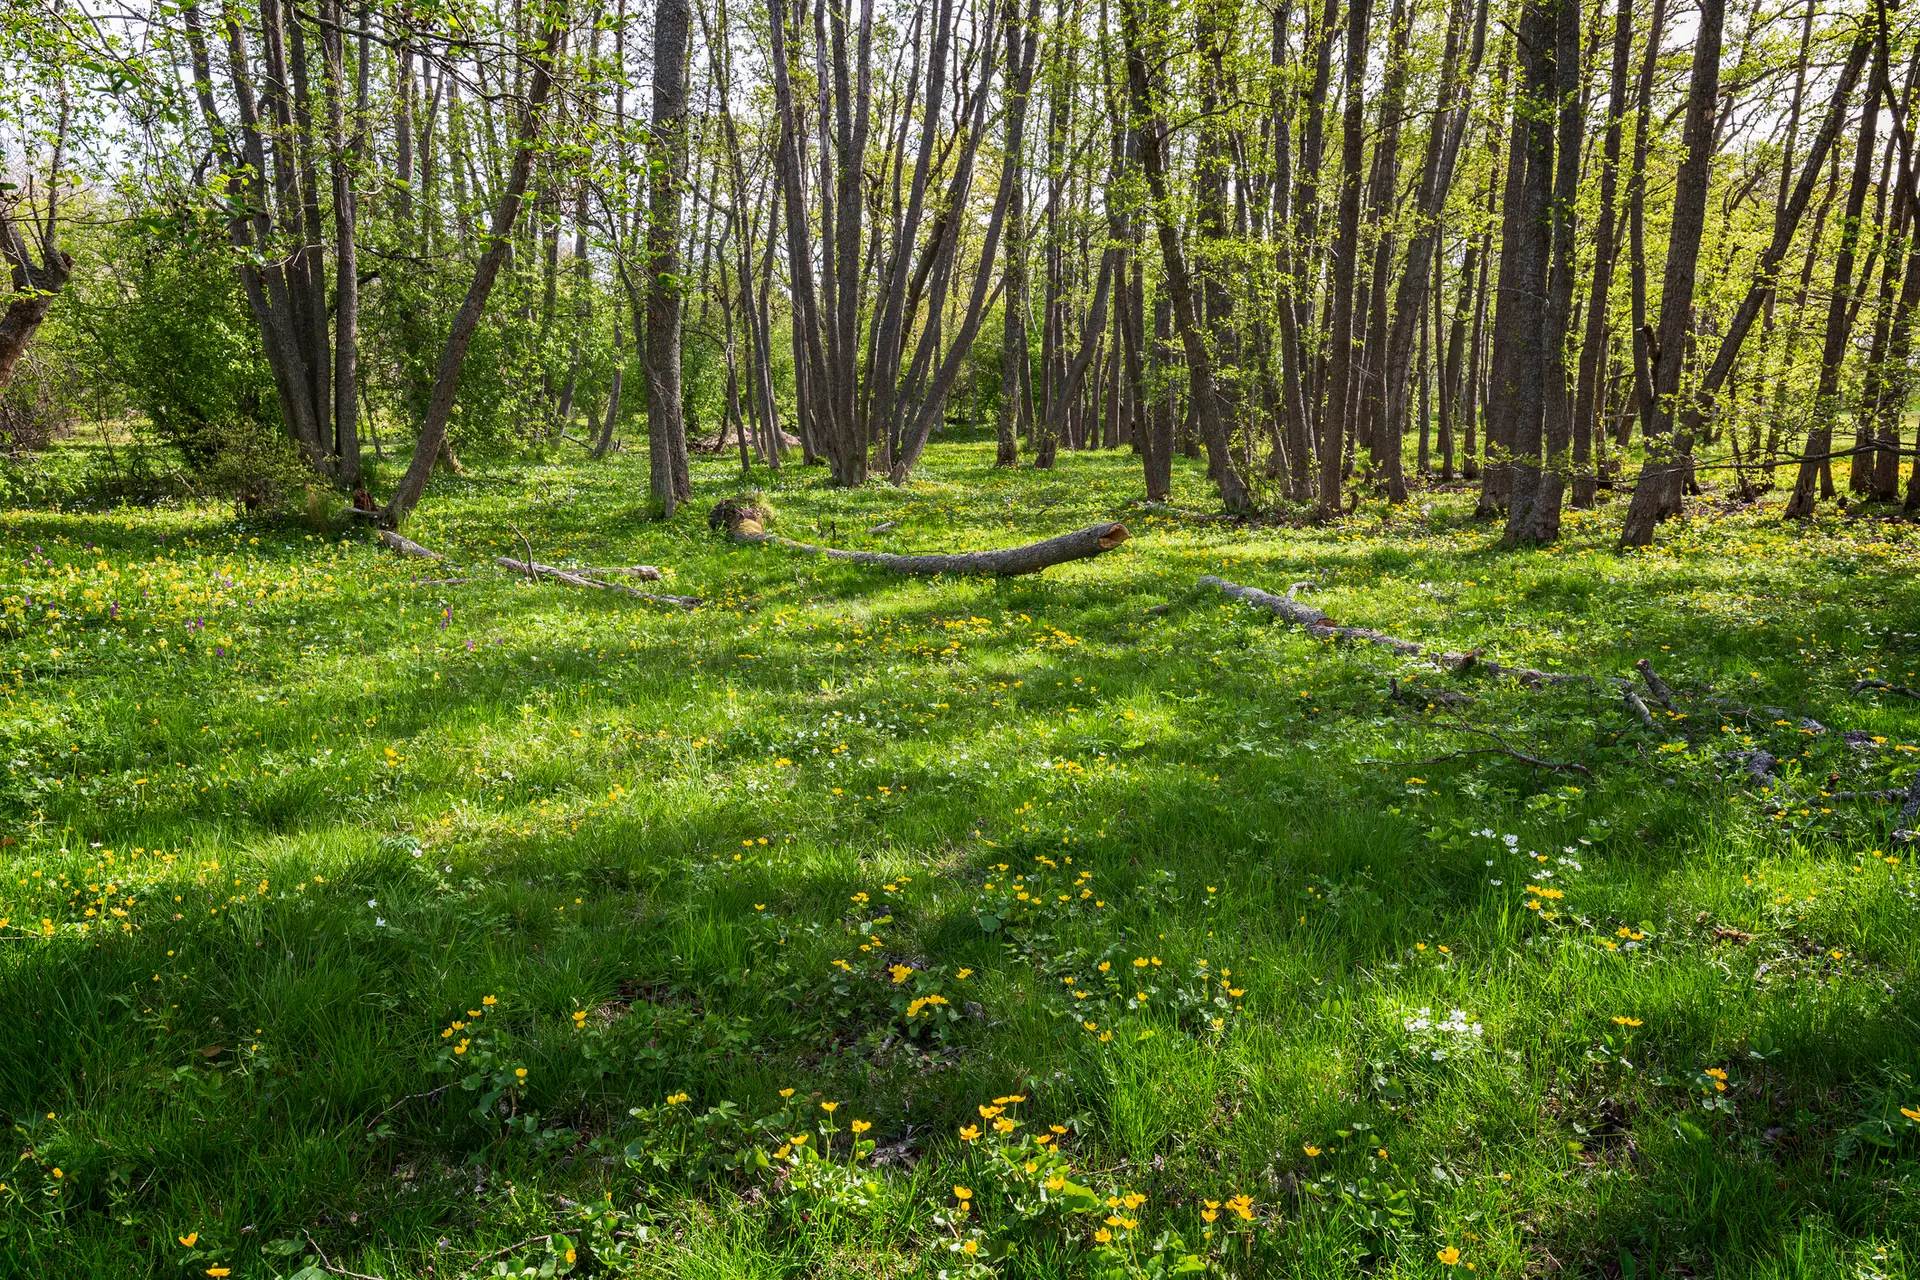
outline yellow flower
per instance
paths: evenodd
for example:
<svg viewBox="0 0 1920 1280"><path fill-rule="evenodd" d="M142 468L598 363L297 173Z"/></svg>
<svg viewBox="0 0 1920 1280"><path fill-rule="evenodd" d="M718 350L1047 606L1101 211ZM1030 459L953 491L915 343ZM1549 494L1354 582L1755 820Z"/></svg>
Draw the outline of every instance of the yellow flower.
<svg viewBox="0 0 1920 1280"><path fill-rule="evenodd" d="M1612 1020L1615 1024L1627 1027L1638 1027L1644 1024L1641 1019L1616 1015Z"/></svg>
<svg viewBox="0 0 1920 1280"><path fill-rule="evenodd" d="M184 1236L178 1237L179 1242L183 1247L192 1248L197 1243L198 1235L197 1230Z"/></svg>
<svg viewBox="0 0 1920 1280"><path fill-rule="evenodd" d="M689 1100L689 1095L684 1092L677 1092L667 1096L665 1100L667 1105L672 1106L683 1104Z"/></svg>
<svg viewBox="0 0 1920 1280"><path fill-rule="evenodd" d="M571 1265L575 1263L577 1259L577 1252L575 1248L570 1246L566 1251L565 1256L565 1260L567 1264Z"/></svg>
<svg viewBox="0 0 1920 1280"><path fill-rule="evenodd" d="M1218 1213L1216 1209L1202 1209L1201 1216L1204 1222L1213 1223L1218 1219Z"/></svg>
<svg viewBox="0 0 1920 1280"><path fill-rule="evenodd" d="M1112 1239L1112 1235L1111 1231L1104 1227L1095 1230L1093 1239L1097 1242L1103 1244L1108 1242Z"/></svg>
<svg viewBox="0 0 1920 1280"><path fill-rule="evenodd" d="M824 1112L831 1114L836 1110L839 1104L834 1101L822 1101L819 1105Z"/></svg>
<svg viewBox="0 0 1920 1280"><path fill-rule="evenodd" d="M959 1185L953 1185L952 1191L955 1198L963 1201L972 1198L973 1194L972 1189Z"/></svg>
<svg viewBox="0 0 1920 1280"><path fill-rule="evenodd" d="M1310 1157L1316 1157L1322 1153L1322 1148L1308 1144L1303 1147L1305 1154Z"/></svg>
<svg viewBox="0 0 1920 1280"><path fill-rule="evenodd" d="M218 1279L230 1275L230 1269L226 1267L210 1267L205 1270L205 1275Z"/></svg>
<svg viewBox="0 0 1920 1280"><path fill-rule="evenodd" d="M1460 1259L1460 1253L1456 1247L1449 1246L1439 1250L1436 1256L1443 1264L1450 1267L1459 1265Z"/></svg>
<svg viewBox="0 0 1920 1280"><path fill-rule="evenodd" d="M1252 1220L1253 1216L1252 1207L1252 1198L1248 1195L1243 1194L1226 1201L1226 1207L1236 1213L1244 1220Z"/></svg>
<svg viewBox="0 0 1920 1280"><path fill-rule="evenodd" d="M1920 1125L1920 1107L1910 1108L1902 1107L1900 1113L1911 1122Z"/></svg>
<svg viewBox="0 0 1920 1280"><path fill-rule="evenodd" d="M796 1147L802 1146L808 1141L809 1135L805 1134L799 1134L790 1138L791 1144Z"/></svg>
<svg viewBox="0 0 1920 1280"><path fill-rule="evenodd" d="M959 1137L965 1142L974 1142L981 1136L981 1132L977 1126L968 1125L959 1129Z"/></svg>
<svg viewBox="0 0 1920 1280"><path fill-rule="evenodd" d="M889 967L888 971L892 976L893 983L897 985L902 983L914 972L911 967L902 963L897 963Z"/></svg>
<svg viewBox="0 0 1920 1280"><path fill-rule="evenodd" d="M970 1256L977 1254L980 1246L976 1240L967 1240L961 1244L961 1250L965 1253Z"/></svg>
<svg viewBox="0 0 1920 1280"><path fill-rule="evenodd" d="M490 994L484 997L482 1001L483 1006L490 1008L498 1004L496 996Z"/></svg>
<svg viewBox="0 0 1920 1280"><path fill-rule="evenodd" d="M870 1130L872 1126L870 1122L863 1120L855 1119L851 1123L852 1132L856 1135Z"/></svg>
<svg viewBox="0 0 1920 1280"><path fill-rule="evenodd" d="M1010 1133L1016 1126L1014 1121L1005 1117L1001 1117L993 1122L996 1130L1002 1133Z"/></svg>
<svg viewBox="0 0 1920 1280"><path fill-rule="evenodd" d="M515 1073L517 1079L524 1081L527 1075L527 1069L523 1067L521 1068L516 1068Z"/></svg>
<svg viewBox="0 0 1920 1280"><path fill-rule="evenodd" d="M795 1089L790 1087L779 1090L779 1095L783 1098L789 1098L794 1094Z"/></svg>
<svg viewBox="0 0 1920 1280"><path fill-rule="evenodd" d="M970 968L961 968L955 975L956 979L965 979L971 976L974 971Z"/></svg>

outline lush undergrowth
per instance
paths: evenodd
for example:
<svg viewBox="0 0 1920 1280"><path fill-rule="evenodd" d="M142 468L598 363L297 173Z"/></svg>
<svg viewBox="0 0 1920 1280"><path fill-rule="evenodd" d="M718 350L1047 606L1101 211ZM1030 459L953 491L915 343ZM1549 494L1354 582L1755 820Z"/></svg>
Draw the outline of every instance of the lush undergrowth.
<svg viewBox="0 0 1920 1280"><path fill-rule="evenodd" d="M1141 511L1130 457L1071 455L1054 474L994 471L989 446L942 445L915 485L838 493L797 467L764 483L778 533L848 547L984 549L1120 517L1135 537L1110 555L1021 580L913 580L722 540L697 505L665 524L643 516L644 462L504 464L437 485L408 532L455 564L401 560L359 531L243 522L211 506L6 511L0 1095L20 1156L0 1173L0 1274L30 1276L464 1276L511 1268L672 1276L1155 1275L1211 1266L1233 1275L1911 1276L1920 1273L1920 907L1896 805L1832 793L1905 787L1920 760L1920 704L1855 682L1920 683L1920 530L1866 519L1783 529L1768 511L1698 516L1631 557L1611 550L1619 506L1576 515L1560 548L1507 552L1456 493L1318 528L1245 528ZM1195 584L1204 572L1276 590L1303 579L1334 618L1552 671L1623 676L1643 657L1686 696L1645 729L1609 685L1505 686L1365 646L1336 648ZM685 613L492 569L524 537L548 564L657 564L706 607ZM700 493L730 493L737 471L707 462ZM1206 506L1204 475L1182 470L1182 505Z"/></svg>

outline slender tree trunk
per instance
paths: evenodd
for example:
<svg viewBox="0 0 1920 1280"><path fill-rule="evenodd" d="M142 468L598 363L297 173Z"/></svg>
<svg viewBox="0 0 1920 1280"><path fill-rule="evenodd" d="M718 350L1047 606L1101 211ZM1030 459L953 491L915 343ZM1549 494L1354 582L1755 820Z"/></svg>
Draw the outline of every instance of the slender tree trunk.
<svg viewBox="0 0 1920 1280"><path fill-rule="evenodd" d="M1173 353L1172 301L1164 289L1156 296L1150 380L1151 402L1149 426L1143 445L1143 463L1147 496L1150 501L1169 501L1171 497L1171 477L1175 430L1172 382L1170 372Z"/></svg>
<svg viewBox="0 0 1920 1280"><path fill-rule="evenodd" d="M1626 83L1631 53L1633 0L1619 0L1616 15L1593 269L1584 336L1581 347L1572 436L1573 508L1590 509L1596 497L1596 476L1594 466L1594 429L1598 384L1607 343L1609 299L1616 251L1614 241L1617 177L1626 107Z"/></svg>
<svg viewBox="0 0 1920 1280"><path fill-rule="evenodd" d="M323 0L326 22L322 29L325 78L324 89L335 236L336 281L334 294L333 389L331 398L334 415L332 444L337 482L348 488L360 487L362 465L357 416L359 292L357 242L357 193L354 178L361 148L356 121L356 135L350 142L346 136L343 103L345 93L344 10L339 0Z"/></svg>
<svg viewBox="0 0 1920 1280"><path fill-rule="evenodd" d="M1826 465L1832 439L1832 422L1843 406L1839 382L1852 322L1854 289L1853 273L1868 185L1871 181L1879 111L1879 96L1886 84L1887 69L1880 37L1876 31L1873 67L1865 98L1839 245L1835 254L1827 323L1814 402L1813 419L1794 485L1782 514L1788 518L1809 518L1816 504L1816 486Z"/></svg>
<svg viewBox="0 0 1920 1280"><path fill-rule="evenodd" d="M690 46L691 9L688 0L658 0L655 9L652 119L648 150L648 208L645 355L650 497L668 519L680 503L691 497L681 390L681 326L684 292L679 280L681 223L687 160L687 62Z"/></svg>
<svg viewBox="0 0 1920 1280"><path fill-rule="evenodd" d="M1686 151L1677 176L1662 288L1661 313L1651 370L1652 402L1643 409L1651 415L1645 430L1647 454L1622 533L1622 546L1642 546L1651 542L1656 522L1679 511L1681 483L1688 470L1691 442L1684 431L1674 432L1678 393L1688 350L1699 249L1705 220L1718 94L1724 0L1701 0L1683 139Z"/></svg>
<svg viewBox="0 0 1920 1280"><path fill-rule="evenodd" d="M498 273L506 258L538 148L553 78L553 64L562 54L566 28L564 9L540 39L514 159L488 235L488 246L477 266L465 298L455 315L439 361L432 397L406 473L379 517L385 528L399 528L421 498L437 458L447 445L447 429L464 360Z"/></svg>
<svg viewBox="0 0 1920 1280"><path fill-rule="evenodd" d="M1187 360L1193 412L1208 455L1210 471L1225 507L1232 512L1246 508L1250 496L1235 464L1215 382L1213 362L1202 329L1203 303L1197 295L1171 209L1164 149L1166 124L1154 98L1142 28L1142 0L1122 0L1122 32L1125 45L1130 103L1140 135L1140 159L1156 221L1173 312Z"/></svg>
<svg viewBox="0 0 1920 1280"><path fill-rule="evenodd" d="M1030 88L1008 103L1008 138L1003 162L1010 177L1002 299L1002 359L997 437L996 466L1011 467L1018 463L1018 438L1021 431L1031 436L1033 419L1028 338L1028 252L1026 234L1026 174L1023 138L1015 138L1012 127L1015 109L1023 120ZM1010 71L1020 65L1022 32L1010 12L1005 28L1006 64ZM1037 25L1038 0L1029 6L1028 32Z"/></svg>
<svg viewBox="0 0 1920 1280"><path fill-rule="evenodd" d="M1571 395L1566 366L1566 347L1572 320L1574 280L1574 206L1578 192L1583 131L1580 20L1580 0L1557 0L1551 19L1556 41L1554 57L1554 89L1558 106L1558 132L1550 211L1552 254L1543 311L1543 338L1541 360L1543 403L1541 464L1524 522L1512 531L1519 539L1539 543L1555 541L1559 535L1571 435Z"/></svg>
<svg viewBox="0 0 1920 1280"><path fill-rule="evenodd" d="M1365 138L1364 92L1368 28L1372 0L1350 0L1344 78L1344 107L1342 153L1336 236L1332 249L1332 309L1325 420L1320 435L1321 452L1317 510L1324 519L1340 511L1344 437L1349 429L1351 376L1354 356L1355 290Z"/></svg>
<svg viewBox="0 0 1920 1280"><path fill-rule="evenodd" d="M1634 404L1644 429L1651 419L1654 396L1652 373L1654 358L1648 314L1645 236L1645 204L1653 86L1664 28L1665 0L1655 0L1637 88L1636 129L1632 168L1629 177L1629 262L1633 342ZM1624 452L1631 439L1631 419L1623 419L1621 436L1617 442Z"/></svg>

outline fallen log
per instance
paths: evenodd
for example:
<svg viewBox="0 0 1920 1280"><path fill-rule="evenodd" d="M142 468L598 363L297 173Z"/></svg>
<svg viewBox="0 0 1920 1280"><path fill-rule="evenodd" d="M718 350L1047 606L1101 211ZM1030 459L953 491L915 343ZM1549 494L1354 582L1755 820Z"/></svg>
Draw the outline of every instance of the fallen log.
<svg viewBox="0 0 1920 1280"><path fill-rule="evenodd" d="M1258 588L1230 582L1213 575L1202 575L1197 584L1214 588L1303 627L1315 638L1358 641L1381 646L1404 656L1426 656L1460 674L1477 669L1497 678L1511 678L1529 686L1575 682L1606 682L1621 688L1628 682L1612 677L1601 678L1571 673L1551 673L1523 667L1513 667L1487 660L1477 650L1464 653L1434 652L1419 644L1364 627L1339 625L1327 613L1293 599L1298 590L1315 585L1307 582L1293 583L1284 598Z"/></svg>
<svg viewBox="0 0 1920 1280"><path fill-rule="evenodd" d="M391 530L379 529L378 534L381 541L393 549L405 555L436 561L446 561L447 557L431 550Z"/></svg>
<svg viewBox="0 0 1920 1280"><path fill-rule="evenodd" d="M565 570L531 561L516 560L510 557L496 557L496 564L503 568L532 577L547 577L565 584L589 589L611 591L654 603L687 609L698 608L704 601L699 597L643 592L629 587L585 577L581 573Z"/></svg>
<svg viewBox="0 0 1920 1280"><path fill-rule="evenodd" d="M901 554L845 550L806 544L765 532L760 519L744 512L730 522L729 534L734 542L776 545L796 552L913 575L976 575L1013 576L1039 572L1059 564L1097 556L1122 544L1130 536L1125 526L1118 523L1099 524L1030 544L1001 550L959 553Z"/></svg>
<svg viewBox="0 0 1920 1280"><path fill-rule="evenodd" d="M629 565L623 566L587 567L574 571L584 576L618 575L630 577L645 581L659 581L664 576L658 567L649 565Z"/></svg>

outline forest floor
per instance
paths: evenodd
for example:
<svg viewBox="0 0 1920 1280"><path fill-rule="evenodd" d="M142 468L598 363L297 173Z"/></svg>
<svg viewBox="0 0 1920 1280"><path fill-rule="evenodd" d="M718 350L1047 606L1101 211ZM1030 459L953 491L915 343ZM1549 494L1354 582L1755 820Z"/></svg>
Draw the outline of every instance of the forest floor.
<svg viewBox="0 0 1920 1280"><path fill-rule="evenodd" d="M666 524L643 517L644 457L505 462L437 483L406 532L455 563L404 560L357 530L241 520L214 504L6 510L0 811L0 1101L20 1155L0 1173L0 1275L458 1278L499 1273L733 1276L1453 1275L1920 1276L1920 885L1892 803L1831 793L1905 788L1920 763L1920 702L1855 682L1920 683L1920 526L1836 516L1784 529L1770 510L1697 513L1640 554L1613 551L1621 503L1574 515L1561 546L1510 552L1457 491L1318 528L1244 527L1140 509L1137 464L1127 455L1065 455L1057 472L995 471L990 444L946 443L910 487L831 491L817 470L761 474L777 532L808 542L894 550L998 547L1116 518L1134 537L1113 553L1022 579L913 580L724 540L703 517L739 480L734 462L701 460L696 503ZM1526 687L1364 645L1333 644L1195 583L1202 573L1301 596L1341 621L1548 671L1629 677L1642 657L1679 692L1648 729L1605 682ZM660 565L691 613L493 569L523 544L549 565ZM1204 473L1181 463L1179 507L1209 508Z"/></svg>

